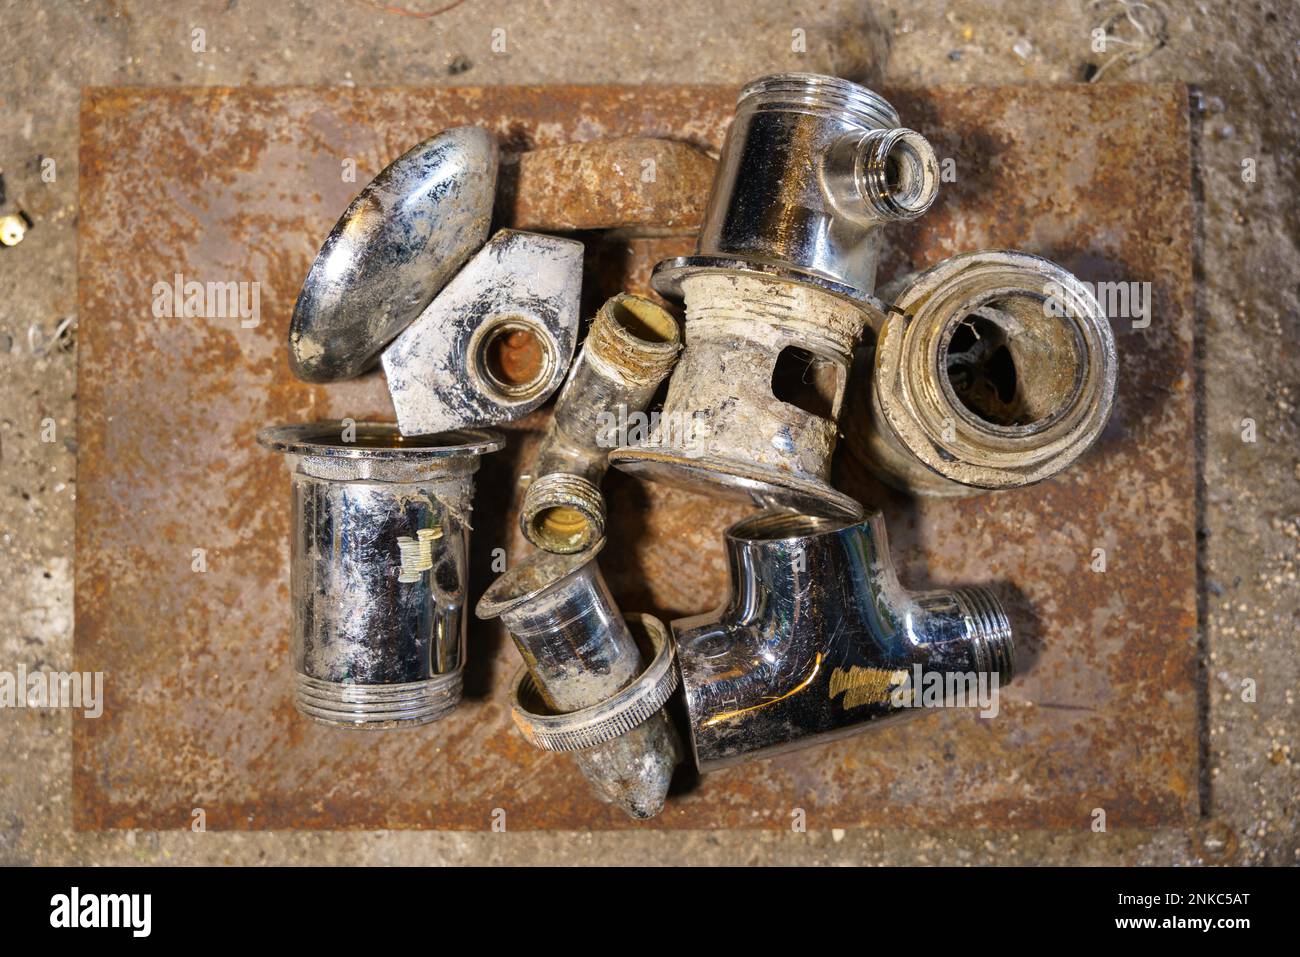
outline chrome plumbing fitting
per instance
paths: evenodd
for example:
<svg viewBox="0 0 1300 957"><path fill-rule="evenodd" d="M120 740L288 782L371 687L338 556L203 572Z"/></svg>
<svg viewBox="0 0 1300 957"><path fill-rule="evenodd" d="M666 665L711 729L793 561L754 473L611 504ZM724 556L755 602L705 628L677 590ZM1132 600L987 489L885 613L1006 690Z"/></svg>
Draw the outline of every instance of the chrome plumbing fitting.
<svg viewBox="0 0 1300 957"><path fill-rule="evenodd" d="M1027 485L1046 479L1070 465L1097 440L1109 418L1116 388L1117 360L1112 330L1095 296L1069 272L1045 259L1020 252L995 250L960 254L889 286L893 307L870 356L864 353L860 389L854 397L862 427L848 429L850 446L883 481L915 494L954 496Z"/></svg>
<svg viewBox="0 0 1300 957"><path fill-rule="evenodd" d="M294 704L302 714L328 724L360 728L408 727L432 722L449 712L460 701L465 654L467 565L473 478L481 455L501 448L505 442L497 433L477 429L405 440L391 424L327 421L269 428L258 434L260 444L287 455L291 470L293 511L291 563L292 655L295 672Z"/></svg>
<svg viewBox="0 0 1300 957"><path fill-rule="evenodd" d="M563 382L573 356L578 333L583 257L583 243L569 239L512 230L500 230L451 280L421 314L386 347L381 358L402 435L416 435L513 421L538 408Z"/></svg>
<svg viewBox="0 0 1300 957"><path fill-rule="evenodd" d="M449 129L416 145L389 165L356 196L329 235L312 266L295 305L289 337L290 364L296 376L308 382L329 382L354 378L372 366L383 348L421 312L470 256L484 244L490 227L499 163L498 145L490 131L475 126Z"/></svg>
<svg viewBox="0 0 1300 957"><path fill-rule="evenodd" d="M681 279L700 268L719 268L732 261L744 267L810 281L830 290L861 298L873 292L883 224L913 219L924 213L936 199L939 179L938 162L927 140L919 133L900 127L897 111L877 93L850 81L828 76L792 73L759 78L741 90L699 236L697 256L665 261L657 270L656 285L675 292Z"/></svg>
<svg viewBox="0 0 1300 957"><path fill-rule="evenodd" d="M925 706L958 703L950 689L968 690L982 682L990 692L1012 680L1015 645L1000 601L982 587L915 593L902 589L889 556L884 522L878 512L857 523L772 510L744 519L724 533L731 579L730 601L717 613L672 622L694 756L701 772L832 740ZM942 677L943 699L919 695L935 678Z"/></svg>
<svg viewBox="0 0 1300 957"><path fill-rule="evenodd" d="M860 516L862 506L827 483L853 350L867 324L879 325L884 313L873 293L883 225L921 216L937 196L938 166L932 149L921 134L901 128L894 108L876 93L840 78L785 73L757 80L742 91L723 151L695 255L659 262L651 281L663 296L685 298L687 344L670 384L660 423L643 445L617 449L610 458L616 466L643 476L819 514Z"/></svg>
<svg viewBox="0 0 1300 957"><path fill-rule="evenodd" d="M328 236L312 266L295 305L288 341L293 373L309 382L329 382L358 376L381 360L402 435L425 435L512 421L538 408L563 382L576 344L584 246L575 240L504 229L489 238L499 163L498 146L490 131L471 126L441 132L403 154L360 191Z"/></svg>
<svg viewBox="0 0 1300 957"><path fill-rule="evenodd" d="M599 796L637 820L652 817L661 812L674 768L681 758L681 746L664 707L677 685L672 642L664 625L648 614L622 617L594 560L604 540L577 554L534 553L500 577L483 596L475 612L481 619L501 618L525 660L512 685L512 713L516 724L527 740L544 750L569 752Z"/></svg>
<svg viewBox="0 0 1300 957"><path fill-rule="evenodd" d="M606 510L600 487L617 434L645 425L631 420L644 410L677 359L681 337L677 321L665 309L639 296L620 294L607 301L598 311L555 406L554 415L535 457L520 516L520 528L533 545L554 553L580 552L605 536Z"/></svg>

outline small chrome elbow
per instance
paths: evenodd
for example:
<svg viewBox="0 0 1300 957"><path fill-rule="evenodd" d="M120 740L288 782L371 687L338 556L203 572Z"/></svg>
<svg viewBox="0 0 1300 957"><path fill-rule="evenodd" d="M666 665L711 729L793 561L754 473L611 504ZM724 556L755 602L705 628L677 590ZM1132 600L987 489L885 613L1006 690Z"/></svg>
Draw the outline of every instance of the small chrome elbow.
<svg viewBox="0 0 1300 957"><path fill-rule="evenodd" d="M608 300L596 315L555 406L554 415L535 458L520 515L520 529L533 545L553 553L579 552L603 538L607 513L599 487L621 427L625 432L630 416L645 411L661 381L670 373L680 348L681 336L677 321L664 308L642 297L620 294Z"/></svg>
<svg viewBox="0 0 1300 957"><path fill-rule="evenodd" d="M672 622L693 750L701 771L829 741L920 708L956 704L969 693L980 705L1013 677L1015 653L1010 627L999 600L983 588L913 593L901 587L888 552L885 528L879 513L855 524L779 511L768 511L740 521L724 533L731 578L731 598L720 612ZM939 698L921 693L937 682L944 693Z"/></svg>

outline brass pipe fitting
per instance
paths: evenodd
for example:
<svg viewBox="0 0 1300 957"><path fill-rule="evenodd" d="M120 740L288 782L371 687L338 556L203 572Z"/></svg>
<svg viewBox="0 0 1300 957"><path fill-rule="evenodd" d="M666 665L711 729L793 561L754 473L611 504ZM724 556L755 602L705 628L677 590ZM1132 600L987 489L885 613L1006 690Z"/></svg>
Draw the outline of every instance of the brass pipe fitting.
<svg viewBox="0 0 1300 957"><path fill-rule="evenodd" d="M1113 333L1097 299L1074 275L1046 259L1015 251L983 251L956 255L926 271L893 284L895 303L870 356L864 354L859 390L855 396L859 426L846 430L857 453L883 481L919 495L957 496L1028 485L1051 477L1071 464L1098 439L1109 417L1116 389L1117 359Z"/></svg>

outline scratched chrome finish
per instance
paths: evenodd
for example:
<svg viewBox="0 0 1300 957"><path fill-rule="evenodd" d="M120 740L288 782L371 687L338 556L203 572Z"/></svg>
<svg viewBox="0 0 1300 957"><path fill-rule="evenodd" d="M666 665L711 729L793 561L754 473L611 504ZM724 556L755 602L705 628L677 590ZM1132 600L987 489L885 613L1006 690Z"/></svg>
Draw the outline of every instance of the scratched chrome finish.
<svg viewBox="0 0 1300 957"><path fill-rule="evenodd" d="M387 166L354 199L326 239L304 283L294 308L289 337L290 364L295 376L310 382L327 382L353 378L366 370L388 343L413 321L487 237L493 208L498 166L498 149L494 136L484 128L468 126L450 129L420 143Z"/></svg>
<svg viewBox="0 0 1300 957"><path fill-rule="evenodd" d="M641 677L651 663L652 648L637 641L611 595L595 559L605 542L601 539L581 553L562 554L537 551L502 575L484 594L475 612L481 619L501 618L520 652L542 704L557 715L593 709L611 699ZM590 747L571 751L581 771L602 799L615 804L635 820L653 817L661 811L682 748L663 705L628 731ZM518 728L534 744L537 737L527 719L528 705L515 697L514 715ZM652 628L663 626L648 616L639 616ZM656 686L647 683L644 694L654 695ZM631 701L625 713L636 713L636 701Z"/></svg>
<svg viewBox="0 0 1300 957"><path fill-rule="evenodd" d="M262 425L338 415L391 418L390 396L380 375L324 390L297 380L281 360L286 320L312 255L359 187L320 172L413 141L413 117L430 132L475 122L510 134L521 150L603 136L674 136L718 155L738 91L717 87L612 87L89 89L83 98L79 313L112 316L128 301L146 303L158 277L264 279L261 326L230 333L211 322L85 323L79 361L76 656L110 673L137 675L158 692L73 725L70 816L78 829L168 828L215 772L213 742L221 743L219 783L205 801L210 829L481 829L485 808L508 807L510 831L625 829L789 829L792 792L811 817L857 827L972 829L1010 817L1033 829L1077 829L1081 795L1099 792L1135 828L1177 828L1198 821L1196 531L1194 235L1186 89L1170 84L943 86L880 90L914 127L943 132L943 155L960 156L962 173L926 215L887 244L881 281L968 249L1027 246L1090 281L1149 279L1158 312L1144 331L1115 321L1123 394L1099 443L1062 478L991 498L903 500L865 471L848 427L836 448L836 487L884 510L903 582L996 582L1016 629L1017 676L993 722L941 715L712 775L652 822L635 822L597 800L570 762L518 742L504 697L519 654L496 626L470 617L466 699L446 717L420 734L345 734L302 720L286 699L291 681L266 681L267 667L289 650L288 483L281 462L250 440ZM606 476L610 539L636 536L636 549L606 548L599 562L613 592L627 610L671 610L671 619L712 610L727 590L720 529L745 516L745 506ZM518 480L531 455L487 455L477 473L470 588L481 590L495 578L488 549L516 538ZM647 295L653 263L692 251L693 239L600 239L587 243L591 303L625 290ZM1143 564L1137 575L1111 574L1078 574L1093 546L1117 541ZM530 187L541 204L550 190L571 197L574 218L587 216L580 191L539 176ZM518 425L520 448L533 446L550 418L545 408ZM197 545L209 547L208 573L176 575ZM173 621L165 646L140 640ZM294 255L265 260L269 237ZM549 232L553 227L503 218L501 225ZM328 779L332 798L303 783ZM702 212L709 185L688 205Z"/></svg>
<svg viewBox="0 0 1300 957"><path fill-rule="evenodd" d="M548 705L527 666L521 666L512 684L510 693L513 718L530 742L545 750L566 751L590 749L625 734L654 717L666 703L678 686L675 651L668 629L655 617L643 614L626 616L625 623L637 632L653 659L640 675L613 695L594 705L577 711L556 713Z"/></svg>
<svg viewBox="0 0 1300 957"><path fill-rule="evenodd" d="M473 426L504 424L535 410L560 386L572 360L578 334L584 245L576 240L502 228L494 234L426 308L382 353L382 362L402 435L423 435ZM521 339L535 346L537 360L526 368L507 368L493 359L495 347Z"/></svg>
<svg viewBox="0 0 1300 957"><path fill-rule="evenodd" d="M730 601L717 613L673 621L693 751L701 772L845 737L875 723L916 711L899 705L890 698L917 665L926 673L996 676L1001 685L1012 680L1015 653L1010 627L999 600L983 588L911 593L901 587L888 551L884 521L878 512L857 524L770 510L735 523L724 533L731 580Z"/></svg>
<svg viewBox="0 0 1300 957"><path fill-rule="evenodd" d="M295 705L302 714L329 724L363 729L421 725L442 717L459 703L465 654L467 569L473 477L481 455L502 448L503 438L488 431L465 431L405 441L391 424L326 422L266 429L258 435L262 445L287 455L292 474L293 504L291 583L293 625L292 654L296 674ZM422 530L431 539L426 569L403 575L402 542L417 542Z"/></svg>
<svg viewBox="0 0 1300 957"><path fill-rule="evenodd" d="M805 281L824 282L854 297L873 292L881 239L880 226L921 216L936 199L939 178L937 160L928 142L918 133L900 127L898 113L882 96L860 85L836 77L793 73L763 77L748 84L740 94L700 233L696 256L666 261L656 269L655 285L663 293L680 295L680 279L696 270L738 261L786 268Z"/></svg>

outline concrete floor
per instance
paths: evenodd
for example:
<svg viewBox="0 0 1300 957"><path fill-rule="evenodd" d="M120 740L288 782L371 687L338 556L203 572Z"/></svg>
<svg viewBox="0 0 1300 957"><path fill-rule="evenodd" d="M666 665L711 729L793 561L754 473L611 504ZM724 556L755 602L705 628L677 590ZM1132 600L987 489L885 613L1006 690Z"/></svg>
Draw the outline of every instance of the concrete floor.
<svg viewBox="0 0 1300 957"><path fill-rule="evenodd" d="M467 84L574 82L738 83L762 73L798 69L903 85L941 82L1018 83L1080 80L1102 66L1099 82L1181 80L1197 86L1196 179L1201 196L1198 303L1203 475L1201 534L1206 702L1204 820L1190 832L868 831L541 834L73 832L69 823L70 719L66 712L0 711L0 863L791 863L1297 863L1296 757L1300 535L1300 336L1297 183L1300 9L1292 2L1233 4L1152 1L1136 15L1157 27L1165 42L1134 63L1091 52L1091 31L1123 6L1117 1L966 3L610 2L598 17L585 2L468 0L429 16L451 0L402 0L404 10L379 0L320 0L314 3L184 2L40 2L1 0L0 159L8 192L3 212L20 205L36 223L21 246L0 250L0 582L0 668L72 668L73 501L75 496L77 143L79 90L86 85ZM1137 54L1147 45L1127 24L1119 29ZM192 29L205 30L207 53L191 51ZM1242 680L1257 682L1257 700L1242 701ZM1243 419L1254 420L1257 442L1242 441ZM54 159L55 182L41 181L45 157ZM506 52L491 49L496 29L505 29ZM54 441L41 441L45 419L55 420ZM806 37L805 52L791 51L795 29ZM1243 182L1243 163L1254 160L1256 179Z"/></svg>

